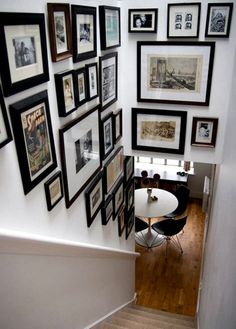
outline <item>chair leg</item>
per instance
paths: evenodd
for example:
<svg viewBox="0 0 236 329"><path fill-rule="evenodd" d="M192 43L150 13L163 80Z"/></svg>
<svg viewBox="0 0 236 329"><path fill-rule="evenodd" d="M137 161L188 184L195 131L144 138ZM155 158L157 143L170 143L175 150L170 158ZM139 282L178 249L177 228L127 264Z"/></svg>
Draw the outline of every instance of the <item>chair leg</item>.
<svg viewBox="0 0 236 329"><path fill-rule="evenodd" d="M178 250L180 250L181 254L183 253L183 250L181 245L179 241L179 239L177 235L176 235L172 237L171 238L171 242L172 242L174 247Z"/></svg>

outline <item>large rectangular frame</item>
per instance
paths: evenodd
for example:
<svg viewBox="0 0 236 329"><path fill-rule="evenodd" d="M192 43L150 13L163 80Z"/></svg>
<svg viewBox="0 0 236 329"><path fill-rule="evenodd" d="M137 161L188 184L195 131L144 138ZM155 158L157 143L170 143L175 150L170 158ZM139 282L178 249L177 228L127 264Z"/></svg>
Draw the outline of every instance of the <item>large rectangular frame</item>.
<svg viewBox="0 0 236 329"><path fill-rule="evenodd" d="M100 28L100 32L101 50L105 50L110 49L121 46L120 25L120 8L118 7L106 6L99 6L99 12Z"/></svg>

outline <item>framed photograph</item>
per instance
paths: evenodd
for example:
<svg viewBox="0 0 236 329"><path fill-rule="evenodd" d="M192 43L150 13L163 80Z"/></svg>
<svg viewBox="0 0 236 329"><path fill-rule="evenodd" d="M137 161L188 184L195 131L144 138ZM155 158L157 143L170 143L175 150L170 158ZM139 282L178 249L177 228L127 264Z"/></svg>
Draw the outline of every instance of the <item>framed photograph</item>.
<svg viewBox="0 0 236 329"><path fill-rule="evenodd" d="M108 194L112 189L120 176L122 175L123 171L123 148L121 145L113 154L106 164L105 162L104 169L104 188L105 194Z"/></svg>
<svg viewBox="0 0 236 329"><path fill-rule="evenodd" d="M131 179L129 183L125 189L125 199L126 211L129 212L134 205L134 189L135 191L134 183L134 179Z"/></svg>
<svg viewBox="0 0 236 329"><path fill-rule="evenodd" d="M49 80L49 76L47 54L47 48L45 30L45 23L44 14L24 13L12 13L0 12L0 46L2 57L1 55L0 67L2 82L4 96L9 96L42 83Z"/></svg>
<svg viewBox="0 0 236 329"><path fill-rule="evenodd" d="M118 214L118 233L119 237L121 237L125 229L125 208L126 207L122 206Z"/></svg>
<svg viewBox="0 0 236 329"><path fill-rule="evenodd" d="M103 110L105 109L115 102L116 102L117 98L117 83L118 79L117 78L118 73L117 62L118 54L119 53L115 52L114 53L110 53L103 56L99 58L100 80L100 101L102 109Z"/></svg>
<svg viewBox="0 0 236 329"><path fill-rule="evenodd" d="M98 97L99 92L98 87L98 76L97 63L91 63L93 64L88 64L86 65L87 79L88 100L91 100L97 97Z"/></svg>
<svg viewBox="0 0 236 329"><path fill-rule="evenodd" d="M59 130L60 146L61 157L63 178L66 207L69 208L83 190L101 169L100 152L99 127L99 105L83 115L71 121Z"/></svg>
<svg viewBox="0 0 236 329"><path fill-rule="evenodd" d="M76 102L74 88L74 71L72 70L67 70L62 72L61 72L54 75L57 99L58 109L59 115L60 117L64 117L76 110Z"/></svg>
<svg viewBox="0 0 236 329"><path fill-rule="evenodd" d="M201 2L196 2L194 3L174 3L168 4L167 23L167 38L198 38L199 36L200 15L201 11Z"/></svg>
<svg viewBox="0 0 236 329"><path fill-rule="evenodd" d="M134 157L132 156L125 156L124 159L124 179L125 185L127 185L133 176L134 174Z"/></svg>
<svg viewBox="0 0 236 329"><path fill-rule="evenodd" d="M131 33L157 33L157 27L158 9L154 8L150 8L148 9L129 9L128 12L128 32Z"/></svg>
<svg viewBox="0 0 236 329"><path fill-rule="evenodd" d="M87 71L85 67L84 67L76 70L74 70L74 87L75 93L76 107L80 107L82 105L87 102L87 97L88 99L87 92Z"/></svg>
<svg viewBox="0 0 236 329"><path fill-rule="evenodd" d="M1 88L0 89L0 148L1 148L7 144L11 141L12 141L12 135L9 122L8 119L6 108Z"/></svg>
<svg viewBox="0 0 236 329"><path fill-rule="evenodd" d="M63 197L62 178L61 171L59 171L51 177L44 185L48 211L51 211L56 205Z"/></svg>
<svg viewBox="0 0 236 329"><path fill-rule="evenodd" d="M199 146L208 147L214 148L216 143L217 130L218 126L218 118L209 118L197 117L193 117L192 128L191 145L195 146Z"/></svg>
<svg viewBox="0 0 236 329"><path fill-rule="evenodd" d="M50 115L48 95L46 90L39 93L12 104L9 106L11 119L19 165L23 184L24 193L27 194L39 183L53 171L57 167L57 163Z"/></svg>
<svg viewBox="0 0 236 329"><path fill-rule="evenodd" d="M122 109L120 109L115 113L113 115L113 124L114 138L113 136L114 143L117 143L122 137L123 130L122 121Z"/></svg>
<svg viewBox="0 0 236 329"><path fill-rule="evenodd" d="M114 144L113 135L114 137L113 130L113 113L111 112L105 117L101 120L101 141L102 149L101 151L103 160L107 158L107 156L111 153L114 148Z"/></svg>
<svg viewBox="0 0 236 329"><path fill-rule="evenodd" d="M114 217L116 217L120 209L124 203L124 190L123 177L121 177L118 182L113 192L113 201Z"/></svg>
<svg viewBox="0 0 236 329"><path fill-rule="evenodd" d="M229 37L230 29L232 14L233 7L233 3L228 3L224 2L226 3L208 3L207 17L206 22L205 37L221 37L227 38Z"/></svg>
<svg viewBox="0 0 236 329"><path fill-rule="evenodd" d="M97 48L96 25L96 7L91 7L75 5L71 5L72 15L72 31L73 53L73 61L76 62L92 58L97 56Z"/></svg>
<svg viewBox="0 0 236 329"><path fill-rule="evenodd" d="M174 111L164 110L133 108L132 111L132 149L156 152L172 153L177 154L184 154L187 113L188 112L182 111Z"/></svg>
<svg viewBox="0 0 236 329"><path fill-rule="evenodd" d="M137 46L138 55L137 64L137 95L138 101L147 102L184 104L209 106L213 64L215 46L215 42L179 42L175 41L167 42L163 41L149 42L151 41L141 42L137 41Z"/></svg>
<svg viewBox="0 0 236 329"><path fill-rule="evenodd" d="M101 206L101 211L102 225L107 225L108 221L112 218L114 219L113 212L114 214L113 207L113 194L112 194L108 196L108 197L103 203L102 208Z"/></svg>
<svg viewBox="0 0 236 329"><path fill-rule="evenodd" d="M120 46L121 44L120 29L120 8L118 7L106 6L99 6L99 12L100 28L100 32L101 50L105 50Z"/></svg>
<svg viewBox="0 0 236 329"><path fill-rule="evenodd" d="M70 5L63 3L47 3L48 15L49 34L50 40L51 53L52 61L56 62L72 57L72 34L71 30L70 9Z"/></svg>
<svg viewBox="0 0 236 329"><path fill-rule="evenodd" d="M103 201L103 180L102 178L103 174L101 171L95 178L85 192L86 211L87 217L87 226L90 227L96 216L101 208Z"/></svg>
<svg viewBox="0 0 236 329"><path fill-rule="evenodd" d="M134 207L127 213L127 216L125 226L126 232L125 237L126 235L126 240L127 240L131 232L134 225L135 220L135 216Z"/></svg>

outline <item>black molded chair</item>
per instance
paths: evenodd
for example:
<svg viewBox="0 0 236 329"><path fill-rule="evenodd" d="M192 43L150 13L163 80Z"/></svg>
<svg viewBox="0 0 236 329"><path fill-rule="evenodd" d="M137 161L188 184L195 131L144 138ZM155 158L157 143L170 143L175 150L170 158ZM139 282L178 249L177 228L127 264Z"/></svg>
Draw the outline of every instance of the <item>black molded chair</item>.
<svg viewBox="0 0 236 329"><path fill-rule="evenodd" d="M178 205L176 209L172 212L164 216L164 217L169 218L173 218L177 216L181 216L186 210L188 205L189 199L190 190L187 186L183 185L178 185L176 190L175 195L178 200Z"/></svg>
<svg viewBox="0 0 236 329"><path fill-rule="evenodd" d="M135 217L135 231L136 233L141 231L147 228L148 228L148 224L142 220L138 217Z"/></svg>

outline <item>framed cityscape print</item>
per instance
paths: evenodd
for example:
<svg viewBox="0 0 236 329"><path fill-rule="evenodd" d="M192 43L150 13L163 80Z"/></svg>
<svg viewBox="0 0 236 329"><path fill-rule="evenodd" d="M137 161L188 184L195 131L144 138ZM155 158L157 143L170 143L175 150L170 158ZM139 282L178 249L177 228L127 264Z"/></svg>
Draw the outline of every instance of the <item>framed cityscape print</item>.
<svg viewBox="0 0 236 329"><path fill-rule="evenodd" d="M214 148L216 143L217 130L218 126L218 118L209 118L197 117L193 117L192 128L191 145L195 146L199 146L208 147Z"/></svg>
<svg viewBox="0 0 236 329"><path fill-rule="evenodd" d="M119 237L121 237L125 229L125 208L126 207L122 206L118 214L118 233Z"/></svg>
<svg viewBox="0 0 236 329"><path fill-rule="evenodd" d="M76 62L92 58L97 56L97 48L96 25L96 7L91 7L75 5L71 5L72 17L72 31L73 53L73 61Z"/></svg>
<svg viewBox="0 0 236 329"><path fill-rule="evenodd" d="M146 102L165 103L196 105L201 105L208 106L209 104L214 56L215 42L198 42L156 41L152 42L148 41L138 42L137 43L137 97L138 101Z"/></svg>
<svg viewBox="0 0 236 329"><path fill-rule="evenodd" d="M229 37L231 21L232 17L233 5L233 3L221 2L223 3L208 3L207 16L206 22L205 37L214 37L214 38L218 37L223 38L221 37L227 38Z"/></svg>
<svg viewBox="0 0 236 329"><path fill-rule="evenodd" d="M113 113L111 112L105 117L101 120L101 138L102 152L102 156L103 160L107 158L107 156L111 153L114 148L113 131Z"/></svg>
<svg viewBox="0 0 236 329"><path fill-rule="evenodd" d="M53 62L57 62L68 58L72 56L72 34L71 30L70 9L70 5L63 3L47 3L48 15L49 35L50 39L51 57Z"/></svg>
<svg viewBox="0 0 236 329"><path fill-rule="evenodd" d="M93 64L88 64L86 65L87 79L88 100L91 100L97 97L99 93L98 80L97 63L91 63Z"/></svg>
<svg viewBox="0 0 236 329"><path fill-rule="evenodd" d="M126 239L127 240L131 232L134 225L135 219L134 206L127 214L127 216L125 225L126 235L125 233Z"/></svg>
<svg viewBox="0 0 236 329"><path fill-rule="evenodd" d="M64 188L66 207L69 208L83 190L101 169L100 152L99 127L99 106L95 107L81 116L69 122L59 130L60 148L61 157Z"/></svg>
<svg viewBox="0 0 236 329"><path fill-rule="evenodd" d="M59 202L63 197L62 178L61 171L59 171L51 177L44 185L48 211L51 211Z"/></svg>
<svg viewBox="0 0 236 329"><path fill-rule="evenodd" d="M104 166L104 188L105 194L107 194L111 191L118 179L122 174L123 170L123 148L121 145L114 153Z"/></svg>
<svg viewBox="0 0 236 329"><path fill-rule="evenodd" d="M0 89L0 148L1 148L11 141L12 141L12 135L9 122L8 119L6 108L1 88Z"/></svg>
<svg viewBox="0 0 236 329"><path fill-rule="evenodd" d="M155 33L158 31L157 30L158 8L150 8L148 9L129 9L128 12L128 32L131 33Z"/></svg>
<svg viewBox="0 0 236 329"><path fill-rule="evenodd" d="M172 153L179 154L184 154L187 113L188 112L182 111L176 111L162 110L150 109L132 108L132 149L156 152Z"/></svg>
<svg viewBox="0 0 236 329"><path fill-rule="evenodd" d="M87 72L85 67L74 70L74 86L76 103L76 107L78 107L82 105L87 102Z"/></svg>
<svg viewBox="0 0 236 329"><path fill-rule="evenodd" d="M114 217L116 217L120 209L124 203L124 190L123 177L121 177L118 182L114 189L113 194L113 201Z"/></svg>
<svg viewBox="0 0 236 329"><path fill-rule="evenodd" d="M105 50L120 46L121 44L120 27L120 8L118 7L106 6L99 6L99 12L100 28L100 32L101 50Z"/></svg>
<svg viewBox="0 0 236 329"><path fill-rule="evenodd" d="M118 111L113 114L113 127L114 135L113 140L114 138L114 143L117 143L122 137L123 128L122 123L122 109L119 109Z"/></svg>
<svg viewBox="0 0 236 329"><path fill-rule="evenodd" d="M129 181L130 181L134 174L134 157L132 156L125 156L124 159L124 179L125 185L127 185Z"/></svg>
<svg viewBox="0 0 236 329"><path fill-rule="evenodd" d="M168 4L167 25L167 38L198 38L199 36L200 13L201 13L201 2L195 2L193 3L174 3Z"/></svg>
<svg viewBox="0 0 236 329"><path fill-rule="evenodd" d="M57 167L57 163L50 114L48 96L47 91L43 91L39 93L12 104L9 106L11 119L19 165L23 184L24 193L27 194L39 183L53 171Z"/></svg>
<svg viewBox="0 0 236 329"><path fill-rule="evenodd" d="M102 225L107 225L108 221L112 218L114 219L113 212L113 194L112 194L110 195L109 195L105 201L104 201L102 206L101 209Z"/></svg>

